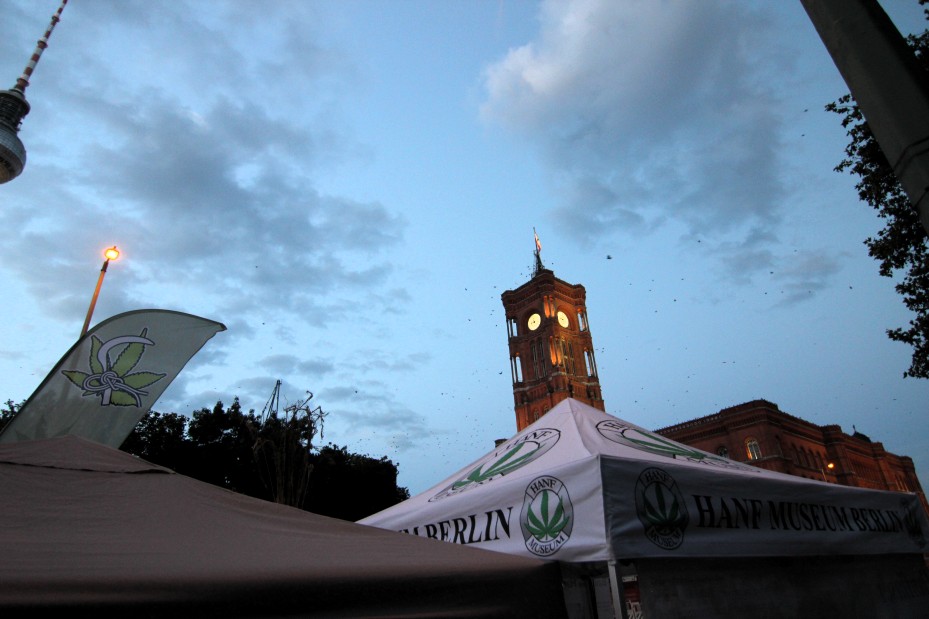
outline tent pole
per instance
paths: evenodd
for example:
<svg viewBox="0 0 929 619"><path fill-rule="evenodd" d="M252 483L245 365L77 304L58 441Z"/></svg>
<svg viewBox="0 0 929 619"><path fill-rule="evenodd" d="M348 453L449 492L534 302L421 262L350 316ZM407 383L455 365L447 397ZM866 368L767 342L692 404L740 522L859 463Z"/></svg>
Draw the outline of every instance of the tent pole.
<svg viewBox="0 0 929 619"><path fill-rule="evenodd" d="M621 585L617 576L616 564L616 560L608 560L608 570L610 585L614 619L627 619L623 601Z"/></svg>

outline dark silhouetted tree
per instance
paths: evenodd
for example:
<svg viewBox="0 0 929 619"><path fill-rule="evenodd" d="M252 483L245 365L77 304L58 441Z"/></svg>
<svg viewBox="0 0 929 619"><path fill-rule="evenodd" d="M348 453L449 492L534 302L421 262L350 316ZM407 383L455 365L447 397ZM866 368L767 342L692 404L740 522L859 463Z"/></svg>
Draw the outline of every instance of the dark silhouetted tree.
<svg viewBox="0 0 929 619"><path fill-rule="evenodd" d="M349 452L346 448L328 444L311 457L314 466L306 507L309 511L346 520L356 521L409 498L409 490L397 486L398 467L385 456L379 459Z"/></svg>
<svg viewBox="0 0 929 619"><path fill-rule="evenodd" d="M902 278L895 286L905 305L914 315L907 328L888 329L887 334L893 340L910 345L913 349L911 365L904 373L905 377L929 378L929 236L920 221L918 211L912 206L856 103L849 94L836 101L827 105L826 110L842 115L842 124L847 130L851 140L845 151L846 157L835 169L841 172L846 171L860 178L856 186L861 199L878 211L878 217L884 220L884 226L877 235L864 241L870 256L879 262L879 273L887 278L902 274ZM929 29L920 34L908 36L907 41L929 77ZM927 0L920 0L920 4L926 4Z"/></svg>
<svg viewBox="0 0 929 619"><path fill-rule="evenodd" d="M222 402L217 402L212 410L204 408L194 412L188 426L187 432L194 451L192 461L188 463L191 468L179 472L240 493L269 500L270 495L261 480L254 462L252 427L259 423L253 411L244 414L236 397L230 407L224 408Z"/></svg>
<svg viewBox="0 0 929 619"><path fill-rule="evenodd" d="M23 403L17 404L11 399L8 399L4 404L3 408L0 408L0 433L6 425L19 410Z"/></svg>
<svg viewBox="0 0 929 619"><path fill-rule="evenodd" d="M220 401L211 409L204 408L194 412L191 419L172 413L149 412L140 422L120 448L125 451L193 478L261 499L278 502L328 516L354 521L381 510L409 497L409 491L397 486L397 466L385 457L379 459L349 452L346 447L327 446L317 451L312 448L316 419L309 408L288 407L283 415L276 414L256 416L254 411L243 412L237 397L227 409Z"/></svg>
<svg viewBox="0 0 929 619"><path fill-rule="evenodd" d="M310 455L316 435L321 432L325 414L320 406L310 405L313 395L309 390L303 401L285 407L283 412L278 411L281 381L277 381L274 390L257 423L250 426L254 440L252 448L259 475L274 502L299 507L303 506L313 466L310 461Z"/></svg>
<svg viewBox="0 0 929 619"><path fill-rule="evenodd" d="M187 437L188 417L174 413L149 412L142 418L133 431L121 445L121 449L150 462L156 463L179 472L189 469L189 462L192 457L192 446Z"/></svg>

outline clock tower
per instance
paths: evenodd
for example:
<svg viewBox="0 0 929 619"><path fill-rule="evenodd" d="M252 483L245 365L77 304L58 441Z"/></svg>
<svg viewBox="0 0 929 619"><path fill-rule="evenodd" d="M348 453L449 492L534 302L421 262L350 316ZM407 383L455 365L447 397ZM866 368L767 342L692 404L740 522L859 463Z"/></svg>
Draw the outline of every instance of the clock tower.
<svg viewBox="0 0 929 619"><path fill-rule="evenodd" d="M581 284L570 284L556 277L552 271L543 267L540 256L541 245L536 235L535 268L531 279L516 289L506 291L501 295L507 324L517 430L520 431L538 419L559 402L570 397L604 411L604 407L586 309L586 290Z"/></svg>

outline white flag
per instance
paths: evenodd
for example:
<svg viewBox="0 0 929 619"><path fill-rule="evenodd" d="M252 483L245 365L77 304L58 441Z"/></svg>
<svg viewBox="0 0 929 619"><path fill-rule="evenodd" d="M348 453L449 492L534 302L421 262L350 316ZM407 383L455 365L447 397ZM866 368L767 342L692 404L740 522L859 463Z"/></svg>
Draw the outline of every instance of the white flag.
<svg viewBox="0 0 929 619"><path fill-rule="evenodd" d="M69 435L74 435L118 448L194 354L218 332L226 330L223 324L195 316L167 310L138 310L117 315L101 322L80 339L64 356L11 420L0 436L0 444Z"/></svg>

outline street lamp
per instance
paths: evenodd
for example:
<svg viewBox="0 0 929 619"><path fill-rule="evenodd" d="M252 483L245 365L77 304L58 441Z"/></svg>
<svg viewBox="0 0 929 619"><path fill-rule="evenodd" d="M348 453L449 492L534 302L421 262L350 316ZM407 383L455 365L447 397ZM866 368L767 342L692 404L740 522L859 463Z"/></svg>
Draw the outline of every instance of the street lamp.
<svg viewBox="0 0 929 619"><path fill-rule="evenodd" d="M120 253L114 244L114 246L105 250L104 253L105 259L102 265L97 283L90 304L82 329L80 337L82 337L86 334L103 281L108 265L111 260L115 260L119 257Z"/></svg>
<svg viewBox="0 0 929 619"><path fill-rule="evenodd" d="M829 470L831 475L833 469L835 468L835 464L832 462L828 462L825 468ZM821 468L821 471L823 478L824 481L828 481L826 479L825 471Z"/></svg>

